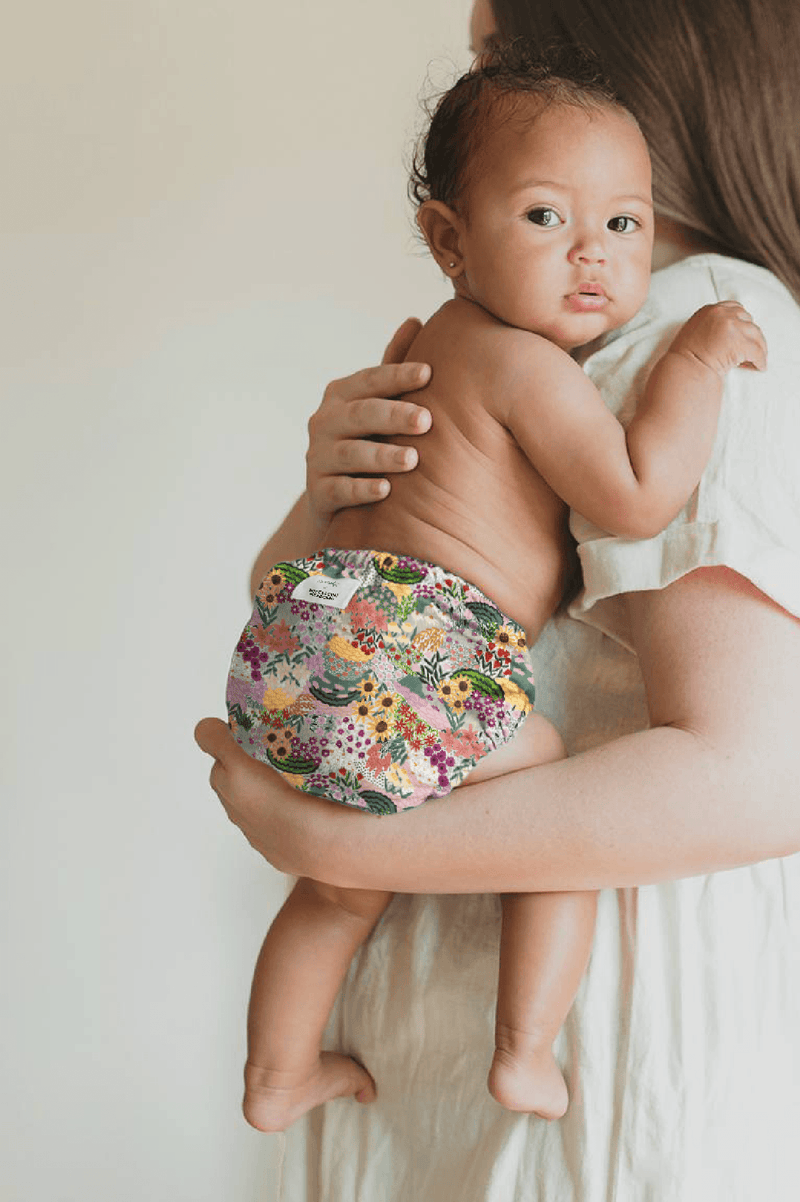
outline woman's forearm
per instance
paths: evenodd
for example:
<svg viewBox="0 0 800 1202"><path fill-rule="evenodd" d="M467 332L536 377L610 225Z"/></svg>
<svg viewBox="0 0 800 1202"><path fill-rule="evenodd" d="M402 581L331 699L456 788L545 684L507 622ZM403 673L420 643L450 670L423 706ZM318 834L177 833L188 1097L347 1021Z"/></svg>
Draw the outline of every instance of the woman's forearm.
<svg viewBox="0 0 800 1202"><path fill-rule="evenodd" d="M562 890L635 886L730 868L800 851L800 804L796 771L772 768L767 749L763 761L756 747L724 752L688 730L664 727L629 735L575 757L459 789L448 797L393 817L376 817L298 792L239 748L222 723L208 718L198 729L199 745L217 759L211 780L230 816L255 848L280 870L341 886L427 893L464 893Z"/></svg>
<svg viewBox="0 0 800 1202"><path fill-rule="evenodd" d="M727 568L698 570L657 593L640 594L630 607L654 726L577 756L454 791L453 795L391 819L364 816L322 803L318 814L302 813L303 829L297 828L298 806L291 809L298 848L307 862L295 868L336 884L417 892L465 892L581 889L637 885L729 868L800 851L800 749L797 738L796 682L800 677L800 623Z"/></svg>
<svg viewBox="0 0 800 1202"><path fill-rule="evenodd" d="M538 891L634 886L726 869L800 851L800 745L798 741L796 695L800 669L800 622L728 568L701 569L630 605L654 726L577 756L456 790L451 796L391 817L375 817L291 789L272 769L249 758L221 723L208 719L198 730L199 744L216 759L211 780L229 814L256 849L281 870L342 886L431 893Z"/></svg>
<svg viewBox="0 0 800 1202"><path fill-rule="evenodd" d="M320 827L307 828L302 845L309 858L301 869L337 885L428 893L551 891L632 886L730 868L796 851L782 810L789 802L785 789L765 790L765 776L749 756L733 757L721 753L687 730L658 728L622 738L582 755L455 791L450 797L389 820L345 813L320 812Z"/></svg>

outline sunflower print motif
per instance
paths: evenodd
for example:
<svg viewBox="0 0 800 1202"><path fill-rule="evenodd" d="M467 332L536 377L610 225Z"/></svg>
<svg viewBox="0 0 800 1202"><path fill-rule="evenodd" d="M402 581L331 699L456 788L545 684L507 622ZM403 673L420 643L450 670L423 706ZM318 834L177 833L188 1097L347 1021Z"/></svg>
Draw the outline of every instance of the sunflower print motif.
<svg viewBox="0 0 800 1202"><path fill-rule="evenodd" d="M523 630L477 588L442 568L411 557L368 550L328 549L306 558L275 564L257 590L253 612L234 650L227 686L227 707L232 733L245 751L273 768L298 790L383 816L444 796L463 781L480 758L509 741L534 706L534 679ZM302 582L321 577L318 593L341 586L348 602L322 604L295 595L309 592Z"/></svg>

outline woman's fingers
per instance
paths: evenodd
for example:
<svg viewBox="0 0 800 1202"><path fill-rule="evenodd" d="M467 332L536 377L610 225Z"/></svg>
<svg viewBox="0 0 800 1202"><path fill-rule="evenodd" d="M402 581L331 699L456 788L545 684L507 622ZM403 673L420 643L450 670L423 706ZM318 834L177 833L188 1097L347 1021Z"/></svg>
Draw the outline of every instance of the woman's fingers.
<svg viewBox="0 0 800 1202"><path fill-rule="evenodd" d="M326 389L323 398L323 404L339 401L352 402L382 398L393 398L424 387L430 377L430 367L426 364L406 362L402 363L388 363L364 369L346 377L331 382Z"/></svg>
<svg viewBox="0 0 800 1202"><path fill-rule="evenodd" d="M200 748L215 760L210 775L210 783L231 818L249 837L248 828L250 804L265 782L272 783L275 777L273 770L248 755L237 743L227 723L217 718L205 718L198 723L195 729L195 740Z"/></svg>
<svg viewBox="0 0 800 1202"><path fill-rule="evenodd" d="M375 435L421 434L432 424L429 410L376 397L350 403L339 416L339 430L329 435L323 428L324 414L320 410L309 424L309 449L307 453L307 486L312 503L317 512L330 513L345 507L373 503L389 494L390 484L386 476L412 470L419 460L416 448L375 440Z"/></svg>
<svg viewBox="0 0 800 1202"><path fill-rule="evenodd" d="M414 340L422 327L422 323L416 318L411 317L405 320L394 334L385 351L382 360L382 364L398 364L404 361Z"/></svg>
<svg viewBox="0 0 800 1202"><path fill-rule="evenodd" d="M218 718L205 718L198 723L194 732L195 740L201 750L213 758L215 762L212 767L210 777L210 785L222 800L227 772L227 758L235 751L239 750L232 736L229 726Z"/></svg>
<svg viewBox="0 0 800 1202"><path fill-rule="evenodd" d="M324 817L328 808L327 802L300 794L289 786L271 767L252 758L238 745L226 723L216 718L207 718L200 721L195 728L195 739L199 747L214 759L209 781L231 821L239 828L253 848L280 870L296 875L306 874L307 870L301 836L316 802L320 817Z"/></svg>
<svg viewBox="0 0 800 1202"><path fill-rule="evenodd" d="M313 500L315 508L318 512L331 514L341 509L374 503L385 498L391 490L390 482L384 478L364 478L339 475L319 477L313 487Z"/></svg>
<svg viewBox="0 0 800 1202"><path fill-rule="evenodd" d="M400 401L378 396L370 396L348 402L336 416L336 433L338 441L360 440L379 437L390 437L400 435L411 436L425 432L431 425L431 415L428 409L408 401ZM333 423L333 415L326 415L320 410L309 422L310 433L320 433L319 428L313 432L312 427L320 427L329 421Z"/></svg>
<svg viewBox="0 0 800 1202"><path fill-rule="evenodd" d="M328 384L321 404L308 422L309 444L307 455L307 490L311 514L319 526L326 523L335 511L345 507L372 503L386 496L390 490L387 474L413 469L417 461L417 451L392 443L393 438L423 434L431 425L430 411L412 401L395 399L424 387L430 379L431 369L427 364L391 362L365 369ZM416 319L411 319L395 334L386 356L396 354L409 342L418 326Z"/></svg>
<svg viewBox="0 0 800 1202"><path fill-rule="evenodd" d="M416 448L375 442L363 442L359 440L342 440L335 445L335 470L343 474L351 474L355 472L387 473L408 471L415 467L418 459Z"/></svg>
<svg viewBox="0 0 800 1202"><path fill-rule="evenodd" d="M216 760L221 760L229 747L235 744L228 725L218 718L209 717L202 720L196 725L194 733L195 741L202 750Z"/></svg>
<svg viewBox="0 0 800 1202"><path fill-rule="evenodd" d="M391 399L391 391L422 387L430 376L430 369L425 365L401 364L366 369L328 386L321 407L309 420L309 446L306 458L308 491L313 510L320 515L330 514L342 508L372 503L385 497L390 492L389 474L413 470L419 460L416 449L381 440L424 434L431 426L431 411L410 401Z"/></svg>
<svg viewBox="0 0 800 1202"><path fill-rule="evenodd" d="M253 821L253 815L260 792L271 783L272 770L250 757L236 742L227 723L215 718L205 718L197 724L194 734L198 746L214 760L210 774L210 784L226 811L231 821L240 828L250 843L264 854L259 832Z"/></svg>

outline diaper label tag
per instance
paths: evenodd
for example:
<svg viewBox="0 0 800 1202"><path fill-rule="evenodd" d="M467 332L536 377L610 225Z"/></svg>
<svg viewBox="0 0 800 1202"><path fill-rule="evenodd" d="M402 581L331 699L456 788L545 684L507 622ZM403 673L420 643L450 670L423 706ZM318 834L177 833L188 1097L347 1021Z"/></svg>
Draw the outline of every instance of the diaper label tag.
<svg viewBox="0 0 800 1202"><path fill-rule="evenodd" d="M331 578L324 575L312 575L299 582L292 592L293 598L344 610L363 581L357 578Z"/></svg>

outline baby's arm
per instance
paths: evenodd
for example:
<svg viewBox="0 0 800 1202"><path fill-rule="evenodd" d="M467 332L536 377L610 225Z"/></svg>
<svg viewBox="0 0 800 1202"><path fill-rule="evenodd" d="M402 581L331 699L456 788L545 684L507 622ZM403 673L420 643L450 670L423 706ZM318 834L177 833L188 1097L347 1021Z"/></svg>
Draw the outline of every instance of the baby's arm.
<svg viewBox="0 0 800 1202"><path fill-rule="evenodd" d="M762 333L738 302L723 302L700 309L682 328L651 374L642 400L626 432L606 407L593 384L569 357L552 344L530 343L528 353L536 358L526 364L527 388L519 355L515 355L506 420L510 430L539 472L570 507L610 533L630 538L653 538L680 511L700 479L713 447L726 372L737 365L766 366L766 347Z"/></svg>

